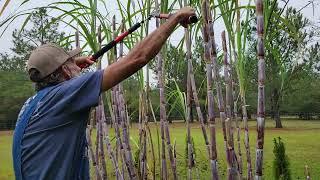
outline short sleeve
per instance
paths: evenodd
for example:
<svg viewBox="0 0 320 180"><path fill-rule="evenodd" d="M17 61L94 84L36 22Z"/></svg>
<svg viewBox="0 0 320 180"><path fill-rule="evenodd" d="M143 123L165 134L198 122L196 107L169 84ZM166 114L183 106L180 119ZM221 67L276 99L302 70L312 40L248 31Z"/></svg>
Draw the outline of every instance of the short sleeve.
<svg viewBox="0 0 320 180"><path fill-rule="evenodd" d="M72 112L86 110L91 107L98 105L100 93L101 93L101 89L103 73L103 70L101 70L94 72L90 72L80 76L72 79L65 82L61 85L58 94L63 97L62 98L59 102L63 106L65 107L67 111Z"/></svg>

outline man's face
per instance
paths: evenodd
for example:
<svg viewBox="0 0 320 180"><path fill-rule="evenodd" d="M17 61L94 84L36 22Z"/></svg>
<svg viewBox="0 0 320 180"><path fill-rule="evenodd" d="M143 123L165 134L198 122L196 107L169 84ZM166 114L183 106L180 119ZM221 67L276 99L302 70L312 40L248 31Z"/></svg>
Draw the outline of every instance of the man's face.
<svg viewBox="0 0 320 180"><path fill-rule="evenodd" d="M64 66L63 69L63 70L69 77L69 79L76 77L80 75L81 68L77 66L74 60L74 58L71 58L65 62L63 66Z"/></svg>

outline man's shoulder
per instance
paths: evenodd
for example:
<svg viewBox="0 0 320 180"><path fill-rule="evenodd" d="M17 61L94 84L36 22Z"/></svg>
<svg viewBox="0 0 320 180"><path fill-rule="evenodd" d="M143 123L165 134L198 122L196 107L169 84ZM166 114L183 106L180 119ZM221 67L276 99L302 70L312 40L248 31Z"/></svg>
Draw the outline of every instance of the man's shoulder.
<svg viewBox="0 0 320 180"><path fill-rule="evenodd" d="M87 72L82 74L79 76L73 78L62 83L60 83L60 86L64 86L68 87L66 86L71 86L76 84L89 83L96 78L97 78L103 74L103 70L99 70L97 71L91 72Z"/></svg>

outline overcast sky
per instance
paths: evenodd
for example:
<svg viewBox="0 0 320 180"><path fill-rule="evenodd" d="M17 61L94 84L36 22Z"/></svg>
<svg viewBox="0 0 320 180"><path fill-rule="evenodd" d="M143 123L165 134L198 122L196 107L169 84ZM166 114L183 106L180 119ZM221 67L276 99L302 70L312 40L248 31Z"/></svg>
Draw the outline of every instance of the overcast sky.
<svg viewBox="0 0 320 180"><path fill-rule="evenodd" d="M12 40L11 35L13 30L22 26L23 21L22 17L13 23L6 31L0 39L0 52L6 52L10 53L8 48L12 47ZM320 13L319 8L320 0L314 0L314 6L315 4L314 11L312 5L310 5L302 10L301 12L314 23L320 24ZM14 0L16 1L11 1L9 5L6 9L3 14L0 18L0 22L6 17L15 11L19 6L22 0ZM49 0L45 1L41 0L32 0L22 7L26 9L37 7L45 5L57 0ZM309 0L290 0L289 5L299 9L303 7L308 4ZM183 29L179 28L175 33L171 35L170 41L175 45L181 38L183 33ZM107 0L108 9L111 14L118 14L119 16L119 12L117 9L117 4L114 0L110 1ZM224 26L222 20L218 20L215 24L215 34L218 35L224 30ZM61 30L68 31L70 32L70 29L61 26ZM3 7L4 0L0 0L0 7ZM220 44L220 38L216 37L217 44ZM247 0L241 0L242 4L246 4ZM1 33L5 27L0 27L0 31ZM122 2L126 3L126 1L122 0Z"/></svg>

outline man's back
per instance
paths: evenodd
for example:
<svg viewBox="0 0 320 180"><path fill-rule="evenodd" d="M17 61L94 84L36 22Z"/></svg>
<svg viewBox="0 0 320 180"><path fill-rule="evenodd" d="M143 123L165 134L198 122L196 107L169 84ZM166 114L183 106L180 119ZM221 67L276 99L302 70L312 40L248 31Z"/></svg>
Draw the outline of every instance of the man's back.
<svg viewBox="0 0 320 180"><path fill-rule="evenodd" d="M89 73L77 78L75 78L52 87L42 100L37 105L25 129L21 144L21 170L23 179L88 179L88 171L79 168L87 168L88 164L86 153L85 129L89 113L90 107L97 105L100 93L103 70L93 73ZM25 104L26 108L28 103Z"/></svg>

